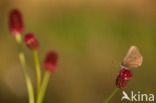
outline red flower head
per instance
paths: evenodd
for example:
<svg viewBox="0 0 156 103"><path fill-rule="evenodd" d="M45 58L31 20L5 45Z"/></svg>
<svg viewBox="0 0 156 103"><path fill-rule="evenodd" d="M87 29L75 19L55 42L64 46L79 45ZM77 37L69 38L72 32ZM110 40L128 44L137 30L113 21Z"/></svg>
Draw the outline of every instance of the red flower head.
<svg viewBox="0 0 156 103"><path fill-rule="evenodd" d="M23 32L24 27L23 24L21 12L16 9L12 10L9 14L9 24L10 30L13 35L17 35L15 34L19 33Z"/></svg>
<svg viewBox="0 0 156 103"><path fill-rule="evenodd" d="M119 88L123 88L128 84L128 80L123 79L121 76L117 76L116 82L116 86Z"/></svg>
<svg viewBox="0 0 156 103"><path fill-rule="evenodd" d="M130 70L123 68L120 72L116 79L116 86L119 88L124 88L128 83L128 81L132 79L132 72Z"/></svg>
<svg viewBox="0 0 156 103"><path fill-rule="evenodd" d="M45 69L51 72L52 72L56 69L58 61L58 54L56 52L50 51L47 55L45 61L44 60L44 65Z"/></svg>
<svg viewBox="0 0 156 103"><path fill-rule="evenodd" d="M33 33L29 33L25 35L24 40L25 44L31 49L33 50L37 50L39 46L39 43L36 37Z"/></svg>
<svg viewBox="0 0 156 103"><path fill-rule="evenodd" d="M120 74L119 74L121 78L123 78L125 80L131 80L132 78L132 72L130 70L123 68L120 72Z"/></svg>

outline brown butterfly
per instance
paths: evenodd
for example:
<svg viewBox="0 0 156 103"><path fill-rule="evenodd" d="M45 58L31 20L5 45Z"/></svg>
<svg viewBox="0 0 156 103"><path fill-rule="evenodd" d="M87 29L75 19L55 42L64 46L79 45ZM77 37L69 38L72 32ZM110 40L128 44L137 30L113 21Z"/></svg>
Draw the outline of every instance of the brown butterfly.
<svg viewBox="0 0 156 103"><path fill-rule="evenodd" d="M136 68L142 65L143 59L143 58L140 52L139 53L139 49L135 46L131 46L123 60L121 64L122 67L129 68Z"/></svg>

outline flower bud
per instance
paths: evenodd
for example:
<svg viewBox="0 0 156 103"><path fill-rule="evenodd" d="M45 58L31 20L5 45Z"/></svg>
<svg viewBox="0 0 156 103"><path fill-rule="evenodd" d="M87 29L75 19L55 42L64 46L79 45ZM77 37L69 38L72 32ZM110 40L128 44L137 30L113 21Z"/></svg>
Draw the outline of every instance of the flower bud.
<svg viewBox="0 0 156 103"><path fill-rule="evenodd" d="M56 69L58 61L58 54L56 52L50 51L47 55L45 61L44 60L44 65L45 69L51 72L52 72Z"/></svg>
<svg viewBox="0 0 156 103"><path fill-rule="evenodd" d="M22 31L23 33L24 28L22 18L21 12L16 9L13 9L9 14L9 24L10 30L13 35L20 34Z"/></svg>
<svg viewBox="0 0 156 103"><path fill-rule="evenodd" d="M37 50L39 46L39 43L36 37L33 33L29 33L25 35L24 40L25 44L32 50Z"/></svg>

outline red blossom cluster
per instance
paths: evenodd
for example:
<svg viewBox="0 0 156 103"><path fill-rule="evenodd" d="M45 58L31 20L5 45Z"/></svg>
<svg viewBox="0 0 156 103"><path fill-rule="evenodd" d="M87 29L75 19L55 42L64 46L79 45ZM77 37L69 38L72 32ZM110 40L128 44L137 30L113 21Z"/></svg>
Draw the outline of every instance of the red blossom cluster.
<svg viewBox="0 0 156 103"><path fill-rule="evenodd" d="M124 88L128 83L128 81L132 79L132 72L128 69L123 68L120 72L116 79L116 86L119 88Z"/></svg>
<svg viewBox="0 0 156 103"><path fill-rule="evenodd" d="M24 29L23 20L21 12L17 9L13 9L9 14L9 27L12 34L16 36L17 35L23 34L22 33ZM44 64L45 69L51 72L53 72L56 68L58 60L58 54L56 52L52 51L50 51L47 55L45 59ZM27 33L24 37L24 42L27 46L29 48L32 50L37 50L39 47L39 42L35 35L36 34L31 33Z"/></svg>

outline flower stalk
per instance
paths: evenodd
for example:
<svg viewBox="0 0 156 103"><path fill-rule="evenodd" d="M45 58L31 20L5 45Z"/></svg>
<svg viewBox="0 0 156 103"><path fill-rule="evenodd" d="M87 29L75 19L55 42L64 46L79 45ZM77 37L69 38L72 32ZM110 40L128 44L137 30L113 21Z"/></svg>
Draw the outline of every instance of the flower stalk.
<svg viewBox="0 0 156 103"><path fill-rule="evenodd" d="M104 103L108 103L111 99L117 92L119 89L120 88L116 88L112 93L106 100Z"/></svg>
<svg viewBox="0 0 156 103"><path fill-rule="evenodd" d="M45 95L46 90L48 83L51 73L51 72L46 70L44 76L43 80L39 94L37 98L37 99L36 103L42 103L43 100Z"/></svg>
<svg viewBox="0 0 156 103"><path fill-rule="evenodd" d="M27 72L26 69L26 65L25 58L22 48L22 38L20 34L16 34L15 37L16 37L16 41L18 45L18 50L19 54L17 55L19 55L19 59L22 66L25 78L26 82L26 84L28 92L29 99L29 103L34 103L34 96L32 84L30 77Z"/></svg>
<svg viewBox="0 0 156 103"><path fill-rule="evenodd" d="M41 74L39 60L38 55L38 51L36 50L33 51L35 63L36 68L36 72L37 82L37 93L38 95L40 91L41 79Z"/></svg>

